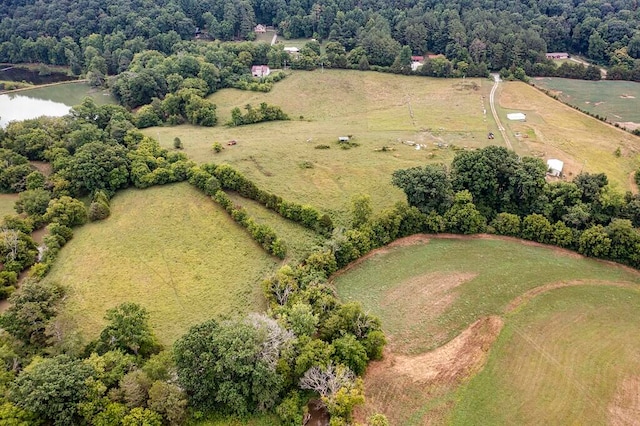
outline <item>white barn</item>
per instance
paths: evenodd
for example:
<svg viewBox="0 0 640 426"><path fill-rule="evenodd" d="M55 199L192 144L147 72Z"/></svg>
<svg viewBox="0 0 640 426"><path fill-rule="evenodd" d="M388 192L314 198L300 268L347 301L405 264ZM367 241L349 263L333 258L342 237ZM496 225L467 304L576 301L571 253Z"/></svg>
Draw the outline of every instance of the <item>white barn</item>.
<svg viewBox="0 0 640 426"><path fill-rule="evenodd" d="M555 159L549 159L548 161L547 159L547 164L548 174L552 176L561 176L564 164L561 160Z"/></svg>

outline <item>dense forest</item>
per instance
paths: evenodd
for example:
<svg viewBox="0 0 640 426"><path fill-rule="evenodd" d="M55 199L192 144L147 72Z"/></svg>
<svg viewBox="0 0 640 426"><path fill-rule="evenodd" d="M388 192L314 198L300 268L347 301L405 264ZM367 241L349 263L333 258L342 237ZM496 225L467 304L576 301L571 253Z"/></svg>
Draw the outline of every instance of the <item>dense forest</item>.
<svg viewBox="0 0 640 426"><path fill-rule="evenodd" d="M0 7L0 62L37 62L71 66L76 74L88 69L97 56L103 58L109 75L125 71L135 54L149 48L168 54L182 50L182 41L196 38L224 40L251 40L255 38L254 27L258 23L273 25L284 38L312 38L338 43L333 47L357 57L356 65L365 55L369 66L392 67L406 46L411 55L442 54L463 74L469 66L495 70L521 68L528 75L552 74L550 62L545 59L545 52L564 51L585 56L593 62L612 68L608 78L640 80L640 14L634 1L599 2L547 1L543 2L427 1L384 2L380 1L328 0L314 2L293 0L236 1L201 0L124 1L120 0L5 1ZM336 62L324 57L316 61L335 66Z"/></svg>

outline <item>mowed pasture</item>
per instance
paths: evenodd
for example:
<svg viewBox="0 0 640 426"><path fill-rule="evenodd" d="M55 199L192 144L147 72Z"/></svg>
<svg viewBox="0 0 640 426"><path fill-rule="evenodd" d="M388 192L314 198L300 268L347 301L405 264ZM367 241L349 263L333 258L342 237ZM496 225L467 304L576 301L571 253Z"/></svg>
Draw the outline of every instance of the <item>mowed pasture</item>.
<svg viewBox="0 0 640 426"><path fill-rule="evenodd" d="M5 215L16 214L14 207L15 203L18 198L18 194L0 194L0 222L1 224Z"/></svg>
<svg viewBox="0 0 640 426"><path fill-rule="evenodd" d="M130 189L117 194L111 202L111 216L104 221L87 224L75 230L74 238L61 250L59 257L46 280L59 282L69 289L62 316L62 324L77 325L86 340L95 338L105 325L104 316L106 310L124 302L136 302L150 311L151 325L162 343L170 344L192 326L212 318L243 315L248 312L264 310L265 306L261 291L261 280L278 266L278 260L268 255L213 201L186 183L182 183L143 190Z"/></svg>
<svg viewBox="0 0 640 426"><path fill-rule="evenodd" d="M606 117L608 121L622 123L631 122L640 127L640 83L628 81L610 81L606 80L596 81L588 81L562 78L540 77L532 80L534 85L550 91L564 102L582 109L591 113Z"/></svg>
<svg viewBox="0 0 640 426"><path fill-rule="evenodd" d="M640 402L638 391L640 387L640 339L636 338L640 315L640 293L635 289L595 286L582 286L552 290L538 296L506 319L505 326L491 351L485 368L458 392L450 423L456 425L481 424L510 424L529 425L552 424L637 424Z"/></svg>
<svg viewBox="0 0 640 426"><path fill-rule="evenodd" d="M630 174L637 169L640 164L639 138L625 131L604 123L557 101L531 86L521 82L504 82L498 92L501 119L511 134L516 151L524 155L538 156L544 159L555 158L562 160L566 165L563 171L569 180L582 171L594 173L606 173L611 183L622 192L630 189ZM506 113L516 111L526 113L526 122L510 121L506 119ZM615 154L620 147L620 158Z"/></svg>
<svg viewBox="0 0 640 426"><path fill-rule="evenodd" d="M392 424L421 425L428 419L438 424L447 422L458 399L457 388L481 368L488 351L494 357L493 342L500 332L503 322L510 325L511 315L518 315L521 308L515 308L514 301L526 306L527 299L535 300L535 289L569 285L577 292L592 285L623 285L640 288L640 274L627 268L582 257L574 253L521 241L491 237L461 238L437 238L422 236L403 240L369 256L335 278L334 284L342 301L360 301L367 311L380 317L389 342L383 361L372 364L365 378L368 402L360 413L363 418L376 411L385 412ZM503 377L517 382L537 372L535 362L542 362L542 357L529 346L531 368L514 369ZM550 409L553 400L541 398L527 400L527 404L538 404L536 410ZM503 420L484 424L520 424L520 418L506 413ZM591 339L606 339L606 335L585 333L581 335L583 350ZM607 309L608 299L589 298L595 309ZM558 308L565 303L572 309L582 303L578 297L575 303L565 298L558 302ZM502 390L489 398L496 403L492 407L498 411ZM603 317L604 327L616 328L618 322L609 322ZM616 384L609 382L589 385L608 388ZM478 418L460 423L478 425ZM478 393L476 404L480 404L484 393ZM632 365L621 366L619 372L627 371ZM565 327L566 321L559 320L557 327ZM582 401L575 404L588 404L583 394ZM522 349L522 358L526 359L527 351ZM574 375L581 373L577 363ZM467 409L462 404L458 410L462 412ZM541 389L554 384L541 384Z"/></svg>
<svg viewBox="0 0 640 426"><path fill-rule="evenodd" d="M483 112L492 83L484 79L454 80L392 75L382 73L332 70L294 71L268 93L224 89L210 96L209 100L216 104L220 124L212 129L185 125L144 129L147 135L159 139L162 146L172 149L174 137L180 137L189 156L199 162L230 163L262 187L294 201L313 205L345 222L351 197L356 194L370 194L376 211L404 199L403 192L391 185L391 173L398 169L422 165L428 162L451 162L455 148L486 146L486 131L493 126L490 114L486 118ZM225 127L232 108L251 104L256 107L262 102L279 106L291 117L292 121L264 123L237 127ZM340 148L337 137L351 135L360 146L345 150ZM221 153L215 154L211 147L216 140L226 146ZM425 149L418 150L400 141L412 141L424 145ZM230 139L239 142L234 146L225 145ZM314 149L318 145L328 145L330 149ZM378 152L384 146L390 147L392 151Z"/></svg>

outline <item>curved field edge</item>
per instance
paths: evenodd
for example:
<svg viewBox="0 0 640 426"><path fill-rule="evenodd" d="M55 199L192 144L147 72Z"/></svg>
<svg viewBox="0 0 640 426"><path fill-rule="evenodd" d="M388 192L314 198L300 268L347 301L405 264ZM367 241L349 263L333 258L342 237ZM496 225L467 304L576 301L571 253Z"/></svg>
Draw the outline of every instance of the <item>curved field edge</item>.
<svg viewBox="0 0 640 426"><path fill-rule="evenodd" d="M448 423L454 406L458 401L457 387L482 369L502 326L501 316L508 320L526 307L528 302L563 287L580 289L584 287L621 288L637 293L640 274L636 271L616 264L585 258L572 252L521 240L485 235L465 237L446 235L418 235L397 241L391 245L376 251L346 268L335 280L340 295L344 297L346 283L339 280L364 269L368 269L368 285L360 288L361 300L366 308L375 313L385 302L376 286L382 281L388 287L383 295L394 298L395 306L382 317L383 326L391 342L383 360L371 364L365 378L367 404L357 413L360 420L375 412L384 412L393 424L419 425ZM478 302L465 286L480 278L490 274L489 284L502 281L502 287L511 284L520 294L502 303L493 303L493 308L498 315L480 316L468 326L461 322L461 332L444 332L443 336L450 335L452 339L441 345L423 340L422 344L431 343L438 349L428 352L413 345L405 329L416 326L417 331L412 337L417 340L423 337L422 331L442 326L448 310L442 308L442 302L451 309L453 296L464 305L472 305ZM380 275L387 264L384 258L391 258L396 265L392 270L407 270L417 276L408 279L400 274L394 277ZM496 264L518 261L519 257L524 263L515 262L523 267L514 274ZM471 257L477 257L475 264L467 259L453 256L461 245ZM419 264L428 263L429 271L425 272L404 261L402 257L411 259ZM424 277L437 279L439 283L427 282L423 291L414 285ZM389 331L388 323L393 317L403 328ZM521 282L531 280L530 269L538 260L534 272L541 277L525 284ZM502 299L490 288L483 299ZM497 249L487 247L488 242L498 243ZM516 276L516 280L504 281L509 275ZM476 419L465 424L483 424ZM554 280L559 271L563 276L560 280ZM407 307L414 309L418 314L412 313ZM510 253L512 260L503 256ZM433 311L441 313L434 317Z"/></svg>
<svg viewBox="0 0 640 426"><path fill-rule="evenodd" d="M143 190L130 189L117 194L112 200L110 217L104 221L91 223L75 230L74 238L61 250L59 257L46 280L60 282L69 290L60 320L63 328L78 328L85 340L95 338L105 324L104 317L106 310L126 301L138 303L149 311L152 328L163 344L170 344L192 326L213 317L242 315L248 312L264 310L265 306L260 284L262 278L277 267L277 260L268 255L213 201L186 183L182 183Z"/></svg>
<svg viewBox="0 0 640 426"><path fill-rule="evenodd" d="M401 240L369 255L347 271L335 277L333 282L342 301L360 301L371 313L380 317L385 331L389 336L391 350L408 355L419 353L441 346L481 317L503 314L512 300L534 288L561 281L594 280L640 283L640 272L608 262L589 259L569 251L519 240L484 235L471 237L432 236L424 235Z"/></svg>
<svg viewBox="0 0 640 426"><path fill-rule="evenodd" d="M640 405L637 392L640 385L640 341L629 337L635 336L640 318L640 293L637 288L581 285L554 289L538 295L506 318L504 328L492 348L485 368L456 392L454 405L449 420L450 424L628 424L629 419L636 418Z"/></svg>

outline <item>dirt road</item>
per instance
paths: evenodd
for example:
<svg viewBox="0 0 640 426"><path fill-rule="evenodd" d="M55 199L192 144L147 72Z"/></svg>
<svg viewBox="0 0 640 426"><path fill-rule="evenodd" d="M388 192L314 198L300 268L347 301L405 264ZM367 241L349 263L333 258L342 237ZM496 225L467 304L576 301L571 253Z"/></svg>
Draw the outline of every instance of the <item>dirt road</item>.
<svg viewBox="0 0 640 426"><path fill-rule="evenodd" d="M508 149L513 150L512 145L500 120L495 107L495 93L501 80L498 73L491 74L494 78L494 85L490 93L490 107L495 121Z"/></svg>

